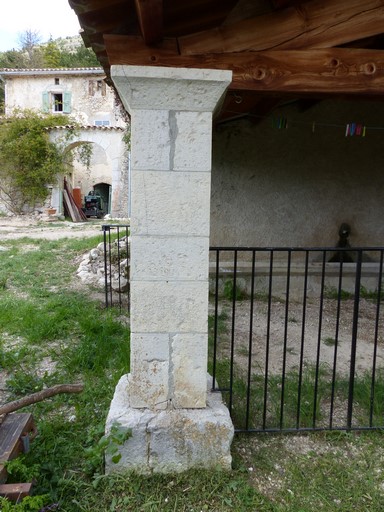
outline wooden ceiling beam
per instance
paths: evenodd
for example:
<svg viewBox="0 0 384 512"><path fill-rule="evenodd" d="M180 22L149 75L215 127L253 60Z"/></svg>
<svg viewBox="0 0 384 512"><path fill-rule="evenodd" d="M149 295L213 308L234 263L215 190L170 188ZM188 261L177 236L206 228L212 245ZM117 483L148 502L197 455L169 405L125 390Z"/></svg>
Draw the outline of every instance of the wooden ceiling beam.
<svg viewBox="0 0 384 512"><path fill-rule="evenodd" d="M256 124L263 120L274 108L278 106L281 100L280 94L278 97L272 96L268 97L265 95L255 95L253 91L235 91L233 90L228 93L225 98L221 109L218 115L215 119L215 123L219 124L247 116Z"/></svg>
<svg viewBox="0 0 384 512"><path fill-rule="evenodd" d="M90 2L86 0L68 0L70 7L75 11L77 15L84 13L91 12L105 8L105 0L93 0ZM117 7L123 8L124 0L108 0L108 5L109 9Z"/></svg>
<svg viewBox="0 0 384 512"><path fill-rule="evenodd" d="M166 40L156 48L148 48L140 38L123 36L105 35L104 39L110 64L198 68L221 69L229 69L233 71L232 89L265 92L270 92L336 95L340 94L363 95L382 95L384 90L384 52L377 50L338 48L307 50L248 52L187 56L178 54L177 41L174 39Z"/></svg>
<svg viewBox="0 0 384 512"><path fill-rule="evenodd" d="M324 48L345 44L353 40L372 36L382 33L384 17L384 0L338 0L312 0L305 3L260 16L238 22L228 26L224 26L181 37L179 39L180 52L185 55L195 55L207 53L217 53L249 51L257 51L269 49L279 49Z"/></svg>
<svg viewBox="0 0 384 512"><path fill-rule="evenodd" d="M135 4L141 32L145 43L149 45L157 43L162 40L163 36L163 0L135 0Z"/></svg>
<svg viewBox="0 0 384 512"><path fill-rule="evenodd" d="M298 0L272 0L272 3L275 9L280 9L289 6L301 3L303 3Z"/></svg>

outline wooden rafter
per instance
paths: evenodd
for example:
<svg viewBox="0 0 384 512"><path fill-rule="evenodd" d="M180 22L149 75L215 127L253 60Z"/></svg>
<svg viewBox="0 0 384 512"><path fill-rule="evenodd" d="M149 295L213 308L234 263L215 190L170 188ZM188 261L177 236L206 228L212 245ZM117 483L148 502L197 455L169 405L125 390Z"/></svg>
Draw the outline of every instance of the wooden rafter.
<svg viewBox="0 0 384 512"><path fill-rule="evenodd" d="M105 0L92 0L92 2L85 2L82 0L68 0L71 7L76 10L76 12L78 15L82 13L90 12L94 12L100 9L105 8ZM108 7L111 9L116 8L114 7L123 5L124 1L125 0L108 0Z"/></svg>
<svg viewBox="0 0 384 512"><path fill-rule="evenodd" d="M142 35L146 44L150 45L161 41L163 37L163 0L135 0L136 10Z"/></svg>
<svg viewBox="0 0 384 512"><path fill-rule="evenodd" d="M272 3L275 9L280 9L288 6L297 5L304 2L305 0L299 1L301 0L272 0Z"/></svg>
<svg viewBox="0 0 384 512"><path fill-rule="evenodd" d="M139 38L109 35L105 37L106 48L110 64L141 65L175 67L222 69L231 69L233 73L232 90L250 90L262 92L305 93L372 95L381 94L384 89L384 53L378 50L338 48L307 50L248 52L187 56L178 54L176 39L166 40L159 48L149 48Z"/></svg>
<svg viewBox="0 0 384 512"><path fill-rule="evenodd" d="M185 36L179 38L180 52L185 55L196 55L208 53L221 53L275 49L326 48L347 43L352 40L373 36L383 32L384 0L347 0L312 0L306 3L280 10L273 13L241 21L228 26L224 26Z"/></svg>

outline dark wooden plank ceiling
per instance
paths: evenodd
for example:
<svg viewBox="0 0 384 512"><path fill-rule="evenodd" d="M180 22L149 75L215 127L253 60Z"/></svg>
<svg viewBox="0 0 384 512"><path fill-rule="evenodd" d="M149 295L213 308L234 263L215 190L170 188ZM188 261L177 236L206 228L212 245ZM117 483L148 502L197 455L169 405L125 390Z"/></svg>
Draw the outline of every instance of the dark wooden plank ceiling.
<svg viewBox="0 0 384 512"><path fill-rule="evenodd" d="M125 64L180 67L203 67L233 70L233 80L218 121L224 122L244 115L261 116L287 98L321 98L325 96L384 97L384 0L227 0L103 0L68 0L79 19L85 44L93 48L108 77L111 64Z"/></svg>

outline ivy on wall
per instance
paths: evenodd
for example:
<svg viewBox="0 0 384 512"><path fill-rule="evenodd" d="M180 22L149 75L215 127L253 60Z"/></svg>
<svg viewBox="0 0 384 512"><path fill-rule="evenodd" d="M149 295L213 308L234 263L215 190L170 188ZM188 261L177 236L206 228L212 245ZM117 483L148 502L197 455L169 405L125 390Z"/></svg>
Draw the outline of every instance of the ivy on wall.
<svg viewBox="0 0 384 512"><path fill-rule="evenodd" d="M45 115L33 110L20 110L0 120L0 197L10 211L17 214L23 213L28 208L34 208L37 204L42 204L50 192L47 183L54 183L59 175L64 173L72 163L73 155L69 156L65 149L77 133L78 125L68 116L63 117L52 114ZM49 137L49 129L64 125L68 126L61 138L52 143ZM88 146L78 153L78 157L85 165L89 164L91 156L91 150Z"/></svg>

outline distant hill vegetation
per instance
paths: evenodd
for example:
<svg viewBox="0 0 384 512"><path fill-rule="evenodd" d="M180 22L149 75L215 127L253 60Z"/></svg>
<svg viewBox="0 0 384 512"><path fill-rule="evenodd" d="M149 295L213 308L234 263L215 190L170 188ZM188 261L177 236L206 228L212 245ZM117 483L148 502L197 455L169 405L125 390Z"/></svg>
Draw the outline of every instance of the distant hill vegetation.
<svg viewBox="0 0 384 512"><path fill-rule="evenodd" d="M13 68L20 69L43 68L50 68L96 67L100 66L95 54L92 49L86 48L80 36L74 36L42 42L38 32L29 30L20 35L19 41L20 49L14 49L3 52L0 52L0 68Z"/></svg>

